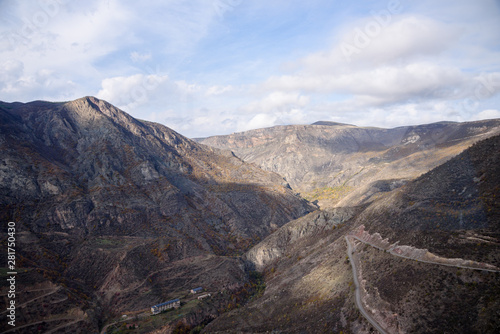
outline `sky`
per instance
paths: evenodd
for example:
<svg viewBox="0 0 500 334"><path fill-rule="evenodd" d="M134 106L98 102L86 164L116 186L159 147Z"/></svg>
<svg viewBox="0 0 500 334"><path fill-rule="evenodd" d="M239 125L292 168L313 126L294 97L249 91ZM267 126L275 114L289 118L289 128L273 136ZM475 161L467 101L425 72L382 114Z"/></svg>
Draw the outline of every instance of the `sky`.
<svg viewBox="0 0 500 334"><path fill-rule="evenodd" d="M309 124L321 120L367 126L390 127L445 121L468 121L500 117L500 0L452 0L431 1L387 0L344 1L326 0L147 0L139 1L117 0L0 0L0 100L28 102L34 100L67 101L86 96L95 96L111 103L137 118L161 123L188 137L205 137L285 124Z"/></svg>

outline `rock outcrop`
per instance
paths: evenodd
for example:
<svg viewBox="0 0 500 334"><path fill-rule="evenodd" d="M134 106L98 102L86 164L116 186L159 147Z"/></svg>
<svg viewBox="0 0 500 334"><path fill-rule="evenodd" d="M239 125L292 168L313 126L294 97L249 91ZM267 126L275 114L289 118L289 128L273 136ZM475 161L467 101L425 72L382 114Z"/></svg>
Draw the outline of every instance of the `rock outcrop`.
<svg viewBox="0 0 500 334"><path fill-rule="evenodd" d="M299 219L293 221L287 224L269 236L246 253L244 258L252 264L256 270L262 271L268 265L273 262L278 260L282 256L287 253L288 249L298 242L302 239L313 239L314 236L321 235L337 227L352 218L356 210L353 208L337 208L324 211L313 212Z"/></svg>

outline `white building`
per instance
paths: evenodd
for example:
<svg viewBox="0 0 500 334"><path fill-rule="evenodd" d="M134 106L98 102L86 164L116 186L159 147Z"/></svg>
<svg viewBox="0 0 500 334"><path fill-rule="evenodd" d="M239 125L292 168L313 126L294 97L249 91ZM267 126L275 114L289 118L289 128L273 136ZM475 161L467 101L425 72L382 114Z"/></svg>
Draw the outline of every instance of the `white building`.
<svg viewBox="0 0 500 334"><path fill-rule="evenodd" d="M156 314L160 313L165 310L172 308L176 308L180 307L180 299L175 299L163 303L152 306L151 309L152 314Z"/></svg>
<svg viewBox="0 0 500 334"><path fill-rule="evenodd" d="M211 297L211 294L209 293L207 294L205 294L198 297L199 300L205 299L206 298Z"/></svg>
<svg viewBox="0 0 500 334"><path fill-rule="evenodd" d="M192 289L189 291L193 294L195 294L203 291L203 288L202 287L199 287Z"/></svg>

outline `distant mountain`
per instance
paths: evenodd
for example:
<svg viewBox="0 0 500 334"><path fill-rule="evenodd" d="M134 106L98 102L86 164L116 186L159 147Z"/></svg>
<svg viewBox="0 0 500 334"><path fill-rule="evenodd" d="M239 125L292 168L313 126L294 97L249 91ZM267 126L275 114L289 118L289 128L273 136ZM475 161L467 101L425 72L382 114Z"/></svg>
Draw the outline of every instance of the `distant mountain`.
<svg viewBox="0 0 500 334"><path fill-rule="evenodd" d="M265 275L266 289L262 296L241 308L223 315L208 325L206 333L258 332L315 333L325 332L368 333L377 332L367 316L387 333L498 333L500 329L500 278L500 135L479 142L444 164L399 188L380 195L369 204L353 208L339 208L311 213L282 227L246 253L245 259ZM362 313L356 302L355 291L359 291ZM354 250L348 257L348 242Z"/></svg>
<svg viewBox="0 0 500 334"><path fill-rule="evenodd" d="M414 178L443 163L477 141L500 133L500 119L460 123L444 122L415 126L408 126L389 129L356 126L330 122L317 122L311 125L290 125L254 130L223 136L216 136L199 140L204 144L219 148L230 150L245 161L254 163L266 170L275 172L285 177L291 186L311 201L318 200L322 207L339 206L351 206L372 200L374 195L399 187Z"/></svg>
<svg viewBox="0 0 500 334"><path fill-rule="evenodd" d="M16 222L18 283L19 303L25 303L17 311L18 324L28 333L35 333L43 320L42 331L59 326L63 332L95 332L107 321L124 312L141 310L174 297L196 285L215 291L244 284L248 279L239 260L230 256L240 254L280 226L316 208L295 194L281 176L244 162L229 152L199 144L160 124L137 120L106 102L92 97L86 97L71 102L57 103L38 101L24 104L0 102L0 218L2 222L2 247L6 248L7 222ZM64 318L57 323L48 324L48 319ZM6 267L6 257L1 257L0 267ZM6 290L6 282L3 278L2 289Z"/></svg>
<svg viewBox="0 0 500 334"><path fill-rule="evenodd" d="M318 121L310 125L317 125L334 126L352 126L354 125L343 123L334 122L328 121Z"/></svg>

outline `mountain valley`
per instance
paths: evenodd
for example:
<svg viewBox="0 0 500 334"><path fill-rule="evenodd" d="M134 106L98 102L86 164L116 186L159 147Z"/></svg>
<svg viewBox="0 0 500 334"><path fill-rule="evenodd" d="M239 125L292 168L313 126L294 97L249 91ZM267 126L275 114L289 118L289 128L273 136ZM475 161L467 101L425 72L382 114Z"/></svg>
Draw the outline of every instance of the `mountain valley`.
<svg viewBox="0 0 500 334"><path fill-rule="evenodd" d="M285 225L246 253L244 258L265 274L267 286L262 297L240 309L223 315L208 325L207 332L230 333L234 327L240 332L260 332L369 333L378 332L355 305L355 291L360 290L362 306L382 329L384 333L495 333L499 330L500 277L499 190L500 136L495 136L473 146L444 164L399 188L382 195L371 203L352 208L337 208L313 213ZM353 248L352 260L347 256L349 243ZM352 266L356 266L357 278L353 280Z"/></svg>
<svg viewBox="0 0 500 334"><path fill-rule="evenodd" d="M368 201L377 194L399 187L414 178L445 162L462 151L473 143L500 133L500 119L460 123L446 122L415 126L408 126L389 129L365 127L329 122L317 122L310 125L298 125L280 126L200 139L197 141L211 146L230 150L245 161L254 163L264 169L283 175L293 188L310 201L318 201L321 207L338 207L358 205Z"/></svg>
<svg viewBox="0 0 500 334"><path fill-rule="evenodd" d="M73 102L0 103L0 215L2 222L1 246L7 249L7 222L15 222L16 256L16 328L1 327L7 333L448 333L497 333L500 327L500 119L460 123L446 122L390 129L370 128L322 121L309 125L289 125L192 140L160 124L139 120L104 101L88 96ZM6 256L0 260L2 310L6 310L9 272ZM181 307L151 316L151 306L179 298ZM190 293L191 288L202 287L204 295Z"/></svg>

